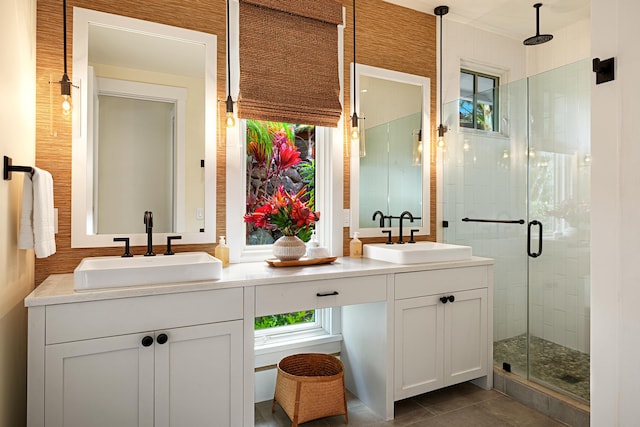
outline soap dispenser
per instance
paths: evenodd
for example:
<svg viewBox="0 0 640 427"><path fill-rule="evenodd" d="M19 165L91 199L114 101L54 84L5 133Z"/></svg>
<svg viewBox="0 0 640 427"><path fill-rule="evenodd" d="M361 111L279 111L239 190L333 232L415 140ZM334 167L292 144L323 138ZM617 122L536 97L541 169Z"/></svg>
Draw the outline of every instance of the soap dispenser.
<svg viewBox="0 0 640 427"><path fill-rule="evenodd" d="M363 251L363 246L362 241L358 239L359 234L358 232L354 232L354 236L352 240L350 242L350 256L353 257L362 257Z"/></svg>
<svg viewBox="0 0 640 427"><path fill-rule="evenodd" d="M225 236L220 236L218 247L217 245L214 252L214 256L222 262L222 267L227 267L229 264L229 248L226 244L225 240Z"/></svg>
<svg viewBox="0 0 640 427"><path fill-rule="evenodd" d="M307 244L307 258L311 259L318 258L324 258L329 256L329 251L325 248L320 246L320 244L317 239L317 236L315 230L313 230L310 240Z"/></svg>

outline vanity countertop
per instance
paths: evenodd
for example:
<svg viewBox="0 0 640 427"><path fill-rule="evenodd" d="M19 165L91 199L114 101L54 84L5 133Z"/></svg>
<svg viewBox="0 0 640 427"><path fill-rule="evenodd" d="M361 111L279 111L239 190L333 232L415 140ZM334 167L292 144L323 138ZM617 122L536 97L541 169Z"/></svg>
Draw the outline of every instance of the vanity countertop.
<svg viewBox="0 0 640 427"><path fill-rule="evenodd" d="M222 278L218 280L146 286L127 287L85 291L74 291L73 274L54 274L49 277L25 298L25 306L29 307L123 298L208 290L285 283L291 283L327 279L364 276L441 269L479 266L493 264L495 260L473 256L470 260L403 265L384 262L366 258L341 257L331 264L296 267L274 268L263 262L232 264L223 270Z"/></svg>

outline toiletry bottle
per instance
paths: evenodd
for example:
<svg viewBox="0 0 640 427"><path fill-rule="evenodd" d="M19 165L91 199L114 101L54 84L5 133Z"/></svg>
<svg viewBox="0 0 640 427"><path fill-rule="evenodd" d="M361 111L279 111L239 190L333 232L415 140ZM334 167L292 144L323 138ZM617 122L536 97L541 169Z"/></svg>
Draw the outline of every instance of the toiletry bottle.
<svg viewBox="0 0 640 427"><path fill-rule="evenodd" d="M307 258L311 259L319 257L318 256L317 251L319 248L319 242L318 242L315 230L312 230L312 234L310 240L307 244Z"/></svg>
<svg viewBox="0 0 640 427"><path fill-rule="evenodd" d="M355 231L353 239L350 242L350 256L353 257L362 257L363 250L363 246L362 242L358 238L359 233Z"/></svg>
<svg viewBox="0 0 640 427"><path fill-rule="evenodd" d="M225 236L220 236L218 247L217 245L214 252L214 256L222 262L222 267L227 267L229 264L229 248L226 244L225 240Z"/></svg>

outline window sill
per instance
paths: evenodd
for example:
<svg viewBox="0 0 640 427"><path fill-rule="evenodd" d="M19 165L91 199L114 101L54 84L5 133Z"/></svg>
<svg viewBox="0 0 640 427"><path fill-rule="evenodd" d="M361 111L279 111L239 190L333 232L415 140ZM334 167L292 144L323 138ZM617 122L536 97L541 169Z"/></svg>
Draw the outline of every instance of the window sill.
<svg viewBox="0 0 640 427"><path fill-rule="evenodd" d="M463 134L474 135L476 136L490 138L502 140L509 140L509 136L499 132L482 130L463 127L458 127L458 133Z"/></svg>
<svg viewBox="0 0 640 427"><path fill-rule="evenodd" d="M329 334L325 333L314 336L308 336L299 338L259 345L255 345L255 368L261 368L277 364L279 360L287 355L299 352L312 352L335 353L340 351L341 343L343 338L341 334Z"/></svg>

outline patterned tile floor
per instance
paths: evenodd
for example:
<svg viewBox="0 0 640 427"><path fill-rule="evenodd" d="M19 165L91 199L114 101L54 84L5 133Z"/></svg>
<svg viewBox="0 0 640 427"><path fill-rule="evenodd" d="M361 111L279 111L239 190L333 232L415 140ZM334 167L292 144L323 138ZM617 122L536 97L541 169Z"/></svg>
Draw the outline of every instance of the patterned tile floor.
<svg viewBox="0 0 640 427"><path fill-rule="evenodd" d="M590 359L589 355L534 336L531 336L531 378L536 379L551 386L570 393L588 402L590 398L590 386L589 382L590 364ZM526 335L523 334L515 337L500 341L494 343L494 361L500 367L504 361L510 363L513 371L519 374L526 372Z"/></svg>
<svg viewBox="0 0 640 427"><path fill-rule="evenodd" d="M385 422L352 395L348 394L349 427L386 427L390 426L413 427L500 427L505 426L534 427L552 427L565 425L542 414L495 390L484 390L470 383L463 383L400 401L395 403L395 420ZM271 401L255 404L255 427L268 427L291 426L291 421L277 404L275 413L271 413ZM336 416L308 422L300 425L304 427L323 427L344 425L344 416Z"/></svg>

